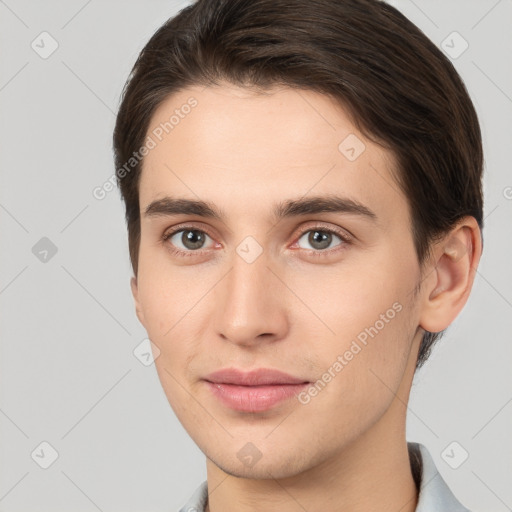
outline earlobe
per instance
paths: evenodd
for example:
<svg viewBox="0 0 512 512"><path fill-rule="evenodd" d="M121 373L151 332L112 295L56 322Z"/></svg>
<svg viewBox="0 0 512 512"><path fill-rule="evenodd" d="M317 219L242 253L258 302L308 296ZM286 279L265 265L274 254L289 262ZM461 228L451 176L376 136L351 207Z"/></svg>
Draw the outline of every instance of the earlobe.
<svg viewBox="0 0 512 512"><path fill-rule="evenodd" d="M427 331L434 332L439 332L447 328L454 320L466 303L470 293L481 254L481 236L479 227L474 217L466 217L434 247L434 266L431 278L425 281L426 287L420 321L420 326Z"/></svg>
<svg viewBox="0 0 512 512"><path fill-rule="evenodd" d="M137 278L133 275L130 282L131 289L134 300L136 311L137 316L142 325L145 327L145 320L144 315L139 298Z"/></svg>

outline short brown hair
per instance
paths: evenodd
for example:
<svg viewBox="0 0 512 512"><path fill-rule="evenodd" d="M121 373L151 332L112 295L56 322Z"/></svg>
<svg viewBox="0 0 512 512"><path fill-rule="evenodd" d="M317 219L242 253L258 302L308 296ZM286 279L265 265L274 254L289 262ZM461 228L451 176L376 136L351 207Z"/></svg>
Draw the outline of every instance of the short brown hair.
<svg viewBox="0 0 512 512"><path fill-rule="evenodd" d="M424 263L433 240L445 233L465 215L474 216L482 230L483 226L482 168L483 158L481 134L476 112L463 82L452 64L425 34L395 8L379 0L198 0L167 21L151 38L140 53L124 88L113 137L117 180L126 208L130 258L136 276L140 241L139 181L143 161L137 159L127 173L126 164L145 140L151 118L158 106L172 94L189 86L202 85L217 85L221 82L264 90L276 84L328 94L345 108L357 128L371 140L390 150L398 162L396 181L408 200L412 221L411 229L419 262ZM429 356L432 346L442 333L425 332L416 364L419 368Z"/></svg>

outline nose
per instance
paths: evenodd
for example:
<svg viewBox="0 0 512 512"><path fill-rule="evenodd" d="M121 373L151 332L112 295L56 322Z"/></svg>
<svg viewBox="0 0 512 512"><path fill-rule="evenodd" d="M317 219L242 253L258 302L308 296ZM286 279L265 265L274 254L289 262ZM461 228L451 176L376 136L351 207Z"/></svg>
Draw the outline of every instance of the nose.
<svg viewBox="0 0 512 512"><path fill-rule="evenodd" d="M234 255L232 267L216 289L215 302L215 328L218 336L229 342L248 347L266 342L273 342L286 337L289 319L286 310L286 288L277 276L277 272L270 268L268 259L264 253L250 264L237 254Z"/></svg>

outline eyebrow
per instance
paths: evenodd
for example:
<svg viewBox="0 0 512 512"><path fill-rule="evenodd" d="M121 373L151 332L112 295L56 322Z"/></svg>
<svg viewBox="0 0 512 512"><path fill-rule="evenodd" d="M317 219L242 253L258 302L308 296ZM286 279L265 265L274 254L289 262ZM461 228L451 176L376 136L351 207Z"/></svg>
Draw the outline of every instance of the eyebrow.
<svg viewBox="0 0 512 512"><path fill-rule="evenodd" d="M377 215L368 207L352 199L335 195L322 195L283 201L274 205L272 215L274 221L292 217L330 212L355 214L373 221L377 221ZM194 215L206 218L216 219L225 223L226 216L225 212L207 201L178 198L168 196L153 201L145 208L144 217L154 217L180 215Z"/></svg>

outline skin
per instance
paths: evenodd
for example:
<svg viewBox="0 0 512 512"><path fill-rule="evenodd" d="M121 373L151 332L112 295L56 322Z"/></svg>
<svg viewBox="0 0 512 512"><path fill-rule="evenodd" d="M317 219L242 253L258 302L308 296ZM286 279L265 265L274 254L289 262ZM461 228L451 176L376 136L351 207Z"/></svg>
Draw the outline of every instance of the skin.
<svg viewBox="0 0 512 512"><path fill-rule="evenodd" d="M138 274L131 281L137 315L160 354L154 361L165 393L180 422L206 456L210 512L323 510L330 511L416 510L418 493L412 477L405 438L406 409L423 329L439 332L451 323L467 301L481 252L480 230L472 217L465 218L433 248L432 257L421 268L414 249L408 202L393 178L394 155L366 139L353 125L343 109L326 96L310 91L275 88L263 95L223 83L215 87L191 87L169 97L154 113L148 134L192 96L199 102L145 157L140 183L141 231ZM403 307L306 405L293 398L261 413L237 412L218 402L202 379L209 373L222 368L274 368L315 383L364 330L371 326L397 302ZM274 203L334 193L361 203L374 212L376 220L355 213L327 212L275 220L271 216ZM189 214L144 216L148 204L165 196L210 202L225 214L223 221ZM184 224L207 233L199 250L183 244L182 232L163 242L161 236ZM350 162L337 147L349 134L354 134L367 146L358 158ZM333 235L330 245L324 250L307 236L326 227L353 235L348 243ZM250 264L235 251L246 236L252 236L264 251ZM253 466L243 463L236 454L250 441L262 455ZM187 256L172 254L172 247L190 252Z"/></svg>

